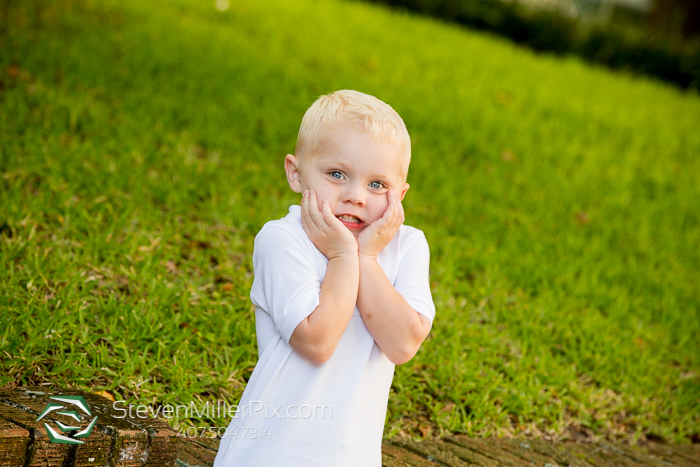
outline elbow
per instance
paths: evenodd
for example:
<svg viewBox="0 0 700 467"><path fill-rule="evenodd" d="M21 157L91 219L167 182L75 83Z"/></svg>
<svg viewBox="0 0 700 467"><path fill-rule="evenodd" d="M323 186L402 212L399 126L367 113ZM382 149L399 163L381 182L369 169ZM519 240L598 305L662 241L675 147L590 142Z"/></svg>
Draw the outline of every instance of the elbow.
<svg viewBox="0 0 700 467"><path fill-rule="evenodd" d="M320 342L313 345L308 345L303 349L297 350L303 358L316 365L321 365L331 358L335 350L335 346L327 342Z"/></svg>
<svg viewBox="0 0 700 467"><path fill-rule="evenodd" d="M298 325L291 337L289 343L293 350L306 360L317 365L323 364L331 358L338 343L324 334L310 327L308 318Z"/></svg>
<svg viewBox="0 0 700 467"><path fill-rule="evenodd" d="M407 342L386 353L389 360L396 365L401 365L411 360L417 353L430 330L430 323L427 318L421 315L418 315L420 319L411 330Z"/></svg>
<svg viewBox="0 0 700 467"><path fill-rule="evenodd" d="M387 354L387 358L395 365L401 365L411 360L415 355L420 347L420 343L416 346L406 346L402 348L394 350L391 354Z"/></svg>
<svg viewBox="0 0 700 467"><path fill-rule="evenodd" d="M310 362L316 365L320 365L324 363L330 359L333 353L326 350L317 350L319 351L311 352L305 356Z"/></svg>

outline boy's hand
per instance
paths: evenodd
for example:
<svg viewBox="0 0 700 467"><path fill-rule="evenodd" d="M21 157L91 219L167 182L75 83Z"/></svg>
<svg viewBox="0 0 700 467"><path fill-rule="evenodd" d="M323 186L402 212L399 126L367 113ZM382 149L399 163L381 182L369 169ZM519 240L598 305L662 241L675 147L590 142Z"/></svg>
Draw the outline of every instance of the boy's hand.
<svg viewBox="0 0 700 467"><path fill-rule="evenodd" d="M324 199L321 210L319 207L316 193L312 190L306 190L303 195L301 206L301 216L303 228L312 242L329 260L340 256L351 255L358 257L358 244L353 234L333 215L328 201Z"/></svg>
<svg viewBox="0 0 700 467"><path fill-rule="evenodd" d="M383 216L370 224L358 237L359 251L360 256L368 256L376 259L377 255L389 244L405 219L403 207L394 189L387 192L389 204Z"/></svg>

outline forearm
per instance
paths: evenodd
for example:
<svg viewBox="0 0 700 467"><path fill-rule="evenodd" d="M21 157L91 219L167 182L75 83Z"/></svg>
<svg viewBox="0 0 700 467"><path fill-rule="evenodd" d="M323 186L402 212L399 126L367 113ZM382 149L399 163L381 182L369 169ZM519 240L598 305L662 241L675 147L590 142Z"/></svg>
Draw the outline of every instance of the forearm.
<svg viewBox="0 0 700 467"><path fill-rule="evenodd" d="M319 304L315 310L297 326L290 340L292 348L306 358L315 363L323 363L332 355L351 318L357 300L359 283L359 261L357 255L350 255L338 256L329 260L324 278L321 285Z"/></svg>
<svg viewBox="0 0 700 467"><path fill-rule="evenodd" d="M428 333L430 326L428 319L416 312L391 284L375 257L360 255L360 277L357 304L365 324L380 348L394 364L401 364L411 359L415 354Z"/></svg>

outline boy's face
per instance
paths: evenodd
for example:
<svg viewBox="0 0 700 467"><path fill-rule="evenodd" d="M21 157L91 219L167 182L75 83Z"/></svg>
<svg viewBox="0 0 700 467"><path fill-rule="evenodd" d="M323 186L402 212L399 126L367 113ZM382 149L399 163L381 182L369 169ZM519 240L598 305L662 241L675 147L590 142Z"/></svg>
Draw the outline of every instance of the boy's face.
<svg viewBox="0 0 700 467"><path fill-rule="evenodd" d="M288 181L292 190L299 193L307 189L316 191L320 209L323 200L328 200L333 213L356 237L371 223L382 217L388 206L388 190L395 190L401 200L409 188L402 169L404 162L404 151L398 144L376 142L371 136L352 125L339 123L322 137L313 155L306 154L300 158L290 155L286 156L285 165Z"/></svg>

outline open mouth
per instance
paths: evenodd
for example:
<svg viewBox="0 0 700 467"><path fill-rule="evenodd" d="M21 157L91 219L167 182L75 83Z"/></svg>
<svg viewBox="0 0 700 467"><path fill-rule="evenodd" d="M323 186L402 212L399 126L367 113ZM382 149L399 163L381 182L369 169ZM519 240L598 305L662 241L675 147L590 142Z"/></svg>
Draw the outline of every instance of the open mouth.
<svg viewBox="0 0 700 467"><path fill-rule="evenodd" d="M363 222L357 217L352 215L345 214L336 216L345 226L351 229L356 229L362 226Z"/></svg>

